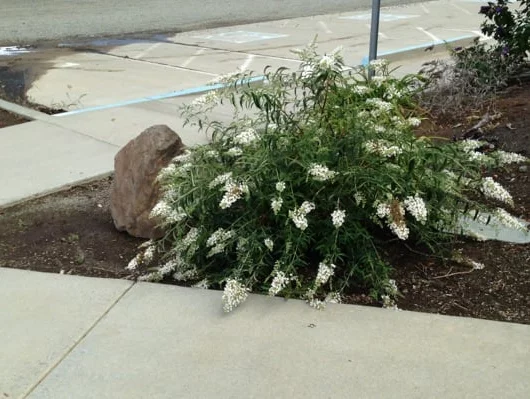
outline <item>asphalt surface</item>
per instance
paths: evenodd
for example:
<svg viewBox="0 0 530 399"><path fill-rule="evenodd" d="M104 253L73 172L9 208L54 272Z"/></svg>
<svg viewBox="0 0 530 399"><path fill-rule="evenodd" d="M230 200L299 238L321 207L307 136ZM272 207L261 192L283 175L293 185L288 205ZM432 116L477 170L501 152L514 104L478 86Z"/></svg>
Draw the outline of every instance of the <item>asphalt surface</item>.
<svg viewBox="0 0 530 399"><path fill-rule="evenodd" d="M44 41L56 41L68 38L85 38L136 33L175 32L246 23L366 9L371 8L371 0L224 0L131 0L1 0L0 25L0 46L33 44ZM387 6L414 2L419 0L387 0L382 2L382 6Z"/></svg>

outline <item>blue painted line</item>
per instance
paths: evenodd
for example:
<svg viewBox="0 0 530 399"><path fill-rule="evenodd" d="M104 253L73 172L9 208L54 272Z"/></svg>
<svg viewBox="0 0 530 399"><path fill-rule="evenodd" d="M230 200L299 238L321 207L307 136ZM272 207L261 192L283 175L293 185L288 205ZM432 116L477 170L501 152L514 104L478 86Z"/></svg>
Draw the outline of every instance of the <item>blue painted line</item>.
<svg viewBox="0 0 530 399"><path fill-rule="evenodd" d="M144 97L132 100L125 101L117 103L91 107L67 112L53 115L55 117L61 117L74 115L89 112L103 110L125 106L166 99L204 93L209 91L221 89L230 86L230 84L220 83L219 84L207 85L182 90L174 91L168 93L157 95ZM238 81L238 85L248 84L256 82L260 82L265 80L265 76L258 76L247 79Z"/></svg>
<svg viewBox="0 0 530 399"><path fill-rule="evenodd" d="M445 40L435 41L431 43L427 44L418 45L405 47L395 50L379 53L378 54L378 58L383 57L387 55L391 55L405 52L418 50L427 48L433 45L445 44L449 44L461 40L468 39L472 39L478 37L473 35L467 35ZM362 58L361 65L364 66L368 65L370 57L366 56Z"/></svg>

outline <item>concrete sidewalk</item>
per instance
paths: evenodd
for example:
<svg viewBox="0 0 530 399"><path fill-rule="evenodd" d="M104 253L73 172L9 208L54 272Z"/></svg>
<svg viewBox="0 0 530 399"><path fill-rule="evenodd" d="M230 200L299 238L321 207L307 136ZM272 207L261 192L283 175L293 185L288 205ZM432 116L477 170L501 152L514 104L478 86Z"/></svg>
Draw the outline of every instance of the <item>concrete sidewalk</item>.
<svg viewBox="0 0 530 399"><path fill-rule="evenodd" d="M245 304L230 314L223 314L221 304L221 292L154 284L0 269L0 335L5 341L0 347L0 395L11 398L113 398L353 398L524 398L530 396L530 326L349 305L330 305L323 311L316 311L300 301L251 295Z"/></svg>

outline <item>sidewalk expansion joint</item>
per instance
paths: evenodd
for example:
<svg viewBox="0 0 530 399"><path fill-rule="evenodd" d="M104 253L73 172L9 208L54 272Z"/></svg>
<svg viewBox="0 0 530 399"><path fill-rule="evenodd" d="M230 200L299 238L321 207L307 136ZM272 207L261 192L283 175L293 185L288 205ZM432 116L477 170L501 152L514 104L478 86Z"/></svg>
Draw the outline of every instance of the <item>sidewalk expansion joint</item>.
<svg viewBox="0 0 530 399"><path fill-rule="evenodd" d="M100 322L118 303L136 284L134 281L130 286L126 288L101 316L96 319L94 323L88 328L86 332L81 335L73 344L53 365L48 368L38 380L38 381L31 386L21 397L23 399L27 398L56 368L65 358L69 356L72 351L86 338Z"/></svg>
<svg viewBox="0 0 530 399"><path fill-rule="evenodd" d="M96 53L101 55L106 56L122 59L129 61L144 63L160 66L173 69L182 70L190 72L194 72L210 76L211 77L215 77L219 74L212 73L191 68L173 65L160 62L151 61L143 59L138 59L120 55L108 53L101 51L96 51Z"/></svg>

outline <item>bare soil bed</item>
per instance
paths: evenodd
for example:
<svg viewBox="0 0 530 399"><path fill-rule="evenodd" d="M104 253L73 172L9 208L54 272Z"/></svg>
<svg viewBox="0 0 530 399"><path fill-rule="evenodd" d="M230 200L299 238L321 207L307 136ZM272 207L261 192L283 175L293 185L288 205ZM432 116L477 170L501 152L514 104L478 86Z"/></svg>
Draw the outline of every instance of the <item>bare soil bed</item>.
<svg viewBox="0 0 530 399"><path fill-rule="evenodd" d="M136 253L136 247L144 241L114 230L109 208L109 192L111 177L5 209L0 211L0 266L49 272L113 278L135 278L126 271L125 266ZM395 269L393 275L401 292L397 305L401 309L530 324L530 244L523 245L491 241L482 242L455 240L452 248L486 265L483 270L473 270L445 259L430 256L415 248L389 245L387 255ZM499 148L530 156L530 84L511 88L495 103L495 110L502 114L486 128L483 137ZM516 206L511 212L530 221L530 176L528 165L517 165L498 172L495 177L512 193ZM447 138L460 137L484 115L482 109L463 121L455 121L450 117L424 122L419 133ZM345 295L346 302L378 306L366 293L358 292ZM4 115L0 113L0 127Z"/></svg>
<svg viewBox="0 0 530 399"><path fill-rule="evenodd" d="M19 116L8 112L4 110L0 109L0 129L6 127L26 122L28 121L24 118Z"/></svg>

